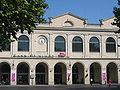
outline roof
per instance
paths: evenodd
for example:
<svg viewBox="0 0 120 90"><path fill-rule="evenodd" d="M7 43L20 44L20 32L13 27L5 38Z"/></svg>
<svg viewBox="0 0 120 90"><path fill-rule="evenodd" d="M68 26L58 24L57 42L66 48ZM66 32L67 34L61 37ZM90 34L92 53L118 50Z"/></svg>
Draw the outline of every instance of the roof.
<svg viewBox="0 0 120 90"><path fill-rule="evenodd" d="M79 19L84 21L87 20L88 20L88 19L77 16L69 12L55 17L49 17L49 19L55 19L59 17L66 16L64 15L69 15Z"/></svg>
<svg viewBox="0 0 120 90"><path fill-rule="evenodd" d="M111 17L106 19L102 19L99 21L106 21L110 19L115 18L116 17L114 16Z"/></svg>

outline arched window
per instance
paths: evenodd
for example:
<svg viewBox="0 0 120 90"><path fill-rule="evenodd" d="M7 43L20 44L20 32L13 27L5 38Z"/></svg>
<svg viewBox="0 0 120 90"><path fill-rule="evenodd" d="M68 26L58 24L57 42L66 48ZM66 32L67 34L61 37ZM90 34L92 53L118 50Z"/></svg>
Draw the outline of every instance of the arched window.
<svg viewBox="0 0 120 90"><path fill-rule="evenodd" d="M18 40L18 51L29 51L29 38L27 36L23 35L19 37Z"/></svg>
<svg viewBox="0 0 120 90"><path fill-rule="evenodd" d="M71 27L75 25L70 21L65 21L64 26L67 27Z"/></svg>
<svg viewBox="0 0 120 90"><path fill-rule="evenodd" d="M73 38L72 43L72 51L75 52L83 52L83 42L81 38L77 36Z"/></svg>
<svg viewBox="0 0 120 90"><path fill-rule="evenodd" d="M98 38L94 37L92 37L89 42L89 46L90 52L100 52L100 44Z"/></svg>
<svg viewBox="0 0 120 90"><path fill-rule="evenodd" d="M66 43L64 37L60 36L58 36L57 38L56 36L55 43L55 51L65 51L66 49L65 45L66 47Z"/></svg>
<svg viewBox="0 0 120 90"><path fill-rule="evenodd" d="M111 37L109 37L108 39L107 37L106 44L106 52L116 52L116 44L115 40Z"/></svg>

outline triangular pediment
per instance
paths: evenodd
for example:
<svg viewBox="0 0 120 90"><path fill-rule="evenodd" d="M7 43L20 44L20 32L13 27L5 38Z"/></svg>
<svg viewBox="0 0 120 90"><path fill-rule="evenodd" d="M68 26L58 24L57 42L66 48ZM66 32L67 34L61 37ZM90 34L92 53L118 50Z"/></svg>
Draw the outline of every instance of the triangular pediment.
<svg viewBox="0 0 120 90"><path fill-rule="evenodd" d="M112 25L113 21L114 23L115 16L105 19L102 19L100 20L103 28L117 28L117 26L116 25Z"/></svg>
<svg viewBox="0 0 120 90"><path fill-rule="evenodd" d="M101 19L101 21L102 21L105 22L103 21L114 20L115 18L115 16L105 19Z"/></svg>
<svg viewBox="0 0 120 90"><path fill-rule="evenodd" d="M60 27L77 27L75 28L80 27L78 28L83 27L84 27L84 24L87 19L83 18L82 18L71 13L66 13L55 17L51 17L49 18L51 22L52 27L53 26Z"/></svg>
<svg viewBox="0 0 120 90"><path fill-rule="evenodd" d="M50 19L54 19L68 15L69 15L76 18L84 21L88 19L84 18L83 18L73 14L69 12L55 17L50 17Z"/></svg>

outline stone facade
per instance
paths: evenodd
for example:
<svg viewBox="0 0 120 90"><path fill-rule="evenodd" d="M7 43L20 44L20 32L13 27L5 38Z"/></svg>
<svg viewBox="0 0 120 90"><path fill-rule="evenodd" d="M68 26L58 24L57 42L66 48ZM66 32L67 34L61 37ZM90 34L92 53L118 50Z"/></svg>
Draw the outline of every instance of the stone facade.
<svg viewBox="0 0 120 90"><path fill-rule="evenodd" d="M36 25L37 27L32 34L28 35L25 31L24 34L18 33L17 37L23 36L27 36L29 40L29 46L28 44L29 49L28 51L24 51L18 50L18 41L11 43L11 47L10 51L6 51L0 52L0 71L1 83L3 77L5 82L6 82L8 78L10 80L8 81L10 85L37 85L46 84L50 85L61 84L65 84L69 85L74 84L86 84L95 83L105 84L110 79L112 79L113 83L117 83L120 84L120 46L119 48L120 42L120 35L114 33L118 28L110 24L114 21L114 17L109 18L105 20L100 20L100 24L93 24L87 23L87 19L79 17L70 13L67 13L56 17L52 17L50 18L50 22L47 24L40 24ZM75 52L72 50L73 46L73 38L77 36L81 38L83 42L82 43L83 47L82 48L83 50L79 52ZM55 41L57 36L63 37L65 41L65 50L63 51L55 51ZM99 43L99 51L97 52L91 52L90 49L90 40L93 36L94 37L98 39ZM113 39L115 42L115 51L113 52L106 52L106 48L107 48L106 42L109 37ZM5 68L4 65L8 66L9 70L8 69L9 73L6 73L3 69ZM18 68L23 69L23 73L21 69L20 72ZM41 68L44 67L45 71ZM29 71L24 71L24 69L28 70ZM24 81L23 79L27 80L28 81ZM63 54L63 56L59 55ZM93 79L93 81L90 80ZM61 68L60 70L58 69ZM25 78L22 77L27 77Z"/></svg>

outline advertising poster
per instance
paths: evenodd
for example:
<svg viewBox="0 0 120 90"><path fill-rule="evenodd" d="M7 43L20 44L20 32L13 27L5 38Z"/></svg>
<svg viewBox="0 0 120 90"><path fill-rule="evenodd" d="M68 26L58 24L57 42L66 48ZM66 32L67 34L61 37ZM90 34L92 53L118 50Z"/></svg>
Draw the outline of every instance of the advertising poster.
<svg viewBox="0 0 120 90"><path fill-rule="evenodd" d="M104 73L106 72L102 73L102 80L106 80L106 73Z"/></svg>
<svg viewBox="0 0 120 90"><path fill-rule="evenodd" d="M68 74L68 82L70 79L71 73L69 71Z"/></svg>
<svg viewBox="0 0 120 90"><path fill-rule="evenodd" d="M15 82L15 72L12 72L12 82Z"/></svg>

